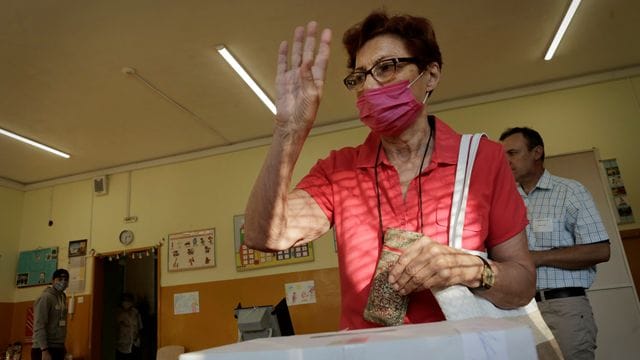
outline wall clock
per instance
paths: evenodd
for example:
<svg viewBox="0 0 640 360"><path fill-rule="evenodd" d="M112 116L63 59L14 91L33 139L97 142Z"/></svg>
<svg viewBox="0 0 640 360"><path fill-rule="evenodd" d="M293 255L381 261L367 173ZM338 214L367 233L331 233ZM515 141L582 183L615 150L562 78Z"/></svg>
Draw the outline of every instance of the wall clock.
<svg viewBox="0 0 640 360"><path fill-rule="evenodd" d="M133 242L134 236L133 232L130 230L123 230L119 235L119 240L121 244L125 245L125 246L130 244Z"/></svg>

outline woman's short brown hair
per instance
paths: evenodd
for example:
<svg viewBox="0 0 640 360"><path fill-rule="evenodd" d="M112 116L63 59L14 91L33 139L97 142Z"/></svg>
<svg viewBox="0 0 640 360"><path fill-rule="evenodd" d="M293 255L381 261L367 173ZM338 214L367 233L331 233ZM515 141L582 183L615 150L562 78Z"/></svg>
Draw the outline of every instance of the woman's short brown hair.
<svg viewBox="0 0 640 360"><path fill-rule="evenodd" d="M343 42L349 57L347 66L351 69L355 69L355 64L356 54L366 42L380 35L387 34L395 35L402 39L405 45L412 56L418 58L417 65L420 70L424 70L430 63L435 62L442 68L442 57L431 22L426 18L407 15L388 16L385 11L374 11L361 22L353 26L344 33Z"/></svg>

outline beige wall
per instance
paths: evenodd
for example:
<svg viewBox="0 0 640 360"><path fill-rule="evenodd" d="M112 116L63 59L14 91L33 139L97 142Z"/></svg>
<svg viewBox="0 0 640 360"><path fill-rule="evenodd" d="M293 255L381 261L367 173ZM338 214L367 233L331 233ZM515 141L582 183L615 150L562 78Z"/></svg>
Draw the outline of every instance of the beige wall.
<svg viewBox="0 0 640 360"><path fill-rule="evenodd" d="M80 181L24 192L0 188L0 301L17 302L31 301L41 292L41 288L15 289L14 280L18 251L57 245L60 249L60 266L66 265L69 240L89 239L89 247L101 254L125 250L116 237L122 229L129 228L136 233L132 248L155 246L170 233L210 227L216 227L216 268L168 273L166 247L161 248L161 285L167 287L285 273L334 268L337 264L331 236L327 235L316 243L314 262L239 273L235 271L233 241L233 216L242 213L252 184L264 158L266 146L174 164L109 175L109 193L104 196L93 196L90 180ZM602 158L617 157L628 192L630 203L637 216L640 211L640 159L635 148L636 138L640 131L640 77L636 77L439 112L439 116L457 130L463 132L485 131L494 139L507 127L521 125L533 126L544 135L548 155L598 147ZM295 173L296 181L320 158L326 156L330 149L361 143L366 135L366 128L359 128L311 137L306 145ZM129 181L131 185L130 215L138 216L138 223L125 224L123 219L128 213L127 199ZM87 290L92 286L93 268L89 260L87 272ZM624 229L640 227L635 223L620 227ZM54 220L53 227L46 225L50 217ZM164 303L163 308L173 305Z"/></svg>
<svg viewBox="0 0 640 360"><path fill-rule="evenodd" d="M54 187L35 190L25 192L22 207L22 220L20 230L19 250L22 251L35 249L41 247L48 247L57 246L59 250L58 267L68 268L68 242L73 240L90 239L92 204L92 191L90 182L86 181L59 185ZM33 300L42 292L42 287L36 286L15 290L14 302ZM88 261L88 274L90 273L92 261ZM53 220L53 226L48 225L49 220ZM11 271L15 274L15 268Z"/></svg>
<svg viewBox="0 0 640 360"><path fill-rule="evenodd" d="M637 145L640 132L640 77L620 80L546 93L446 111L438 114L449 124L461 132L485 132L492 138L496 140L504 129L515 126L530 126L539 131L544 138L546 153L550 155L571 152L598 147L602 159L616 158L622 174L628 194L628 198L637 220L640 215L640 162ZM620 225L620 229L638 228L638 222L632 224Z"/></svg>
<svg viewBox="0 0 640 360"><path fill-rule="evenodd" d="M5 302L14 302L15 280L18 257L20 233L20 227L24 194L23 192L0 187L0 303Z"/></svg>
<svg viewBox="0 0 640 360"><path fill-rule="evenodd" d="M170 233L213 227L216 229L216 268L168 273L166 262L167 256L166 247L160 247L161 285L165 286L214 281L337 267L337 261L332 238L330 233L315 243L315 262L238 273L235 269L233 230L233 215L243 214L249 192L264 156L266 147L253 149L169 165L109 175L107 196L93 196L90 179L26 192L22 202L14 202L17 210L21 204L23 220L20 233L20 251L39 247L58 246L60 251L59 267L66 267L69 240L89 239L88 248L103 254L159 245ZM361 128L310 139L297 171L297 179L313 165L318 158L325 155L327 148L359 143L366 135ZM33 300L41 291L40 287L16 289L15 301ZM118 243L118 233L127 227L135 233L135 241L127 248ZM92 286L92 261L88 261L86 294ZM136 223L126 224L123 220L127 213L139 217ZM131 205L127 205L129 181L131 185ZM49 217L54 220L53 226L48 226ZM13 266L7 273L16 274ZM12 281L4 287L13 288Z"/></svg>

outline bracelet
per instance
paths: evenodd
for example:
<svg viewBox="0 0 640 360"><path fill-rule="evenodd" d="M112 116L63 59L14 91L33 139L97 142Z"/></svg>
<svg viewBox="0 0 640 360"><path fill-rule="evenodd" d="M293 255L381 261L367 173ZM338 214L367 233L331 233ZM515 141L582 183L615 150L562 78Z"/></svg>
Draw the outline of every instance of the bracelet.
<svg viewBox="0 0 640 360"><path fill-rule="evenodd" d="M48 348L43 348L42 347L41 352L48 352Z"/></svg>

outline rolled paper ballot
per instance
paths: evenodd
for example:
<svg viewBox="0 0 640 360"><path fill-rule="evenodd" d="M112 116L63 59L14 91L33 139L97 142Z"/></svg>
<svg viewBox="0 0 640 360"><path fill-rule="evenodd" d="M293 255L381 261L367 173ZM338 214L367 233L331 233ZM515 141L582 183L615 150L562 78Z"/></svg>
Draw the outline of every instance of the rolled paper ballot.
<svg viewBox="0 0 640 360"><path fill-rule="evenodd" d="M389 283L388 278L390 269L396 262L404 249L423 236L421 233L412 232L403 230L390 228L385 233L383 247L372 282L366 307L364 311L364 318L368 321L387 326L394 326L402 324L406 313L409 300L407 296L400 295Z"/></svg>

